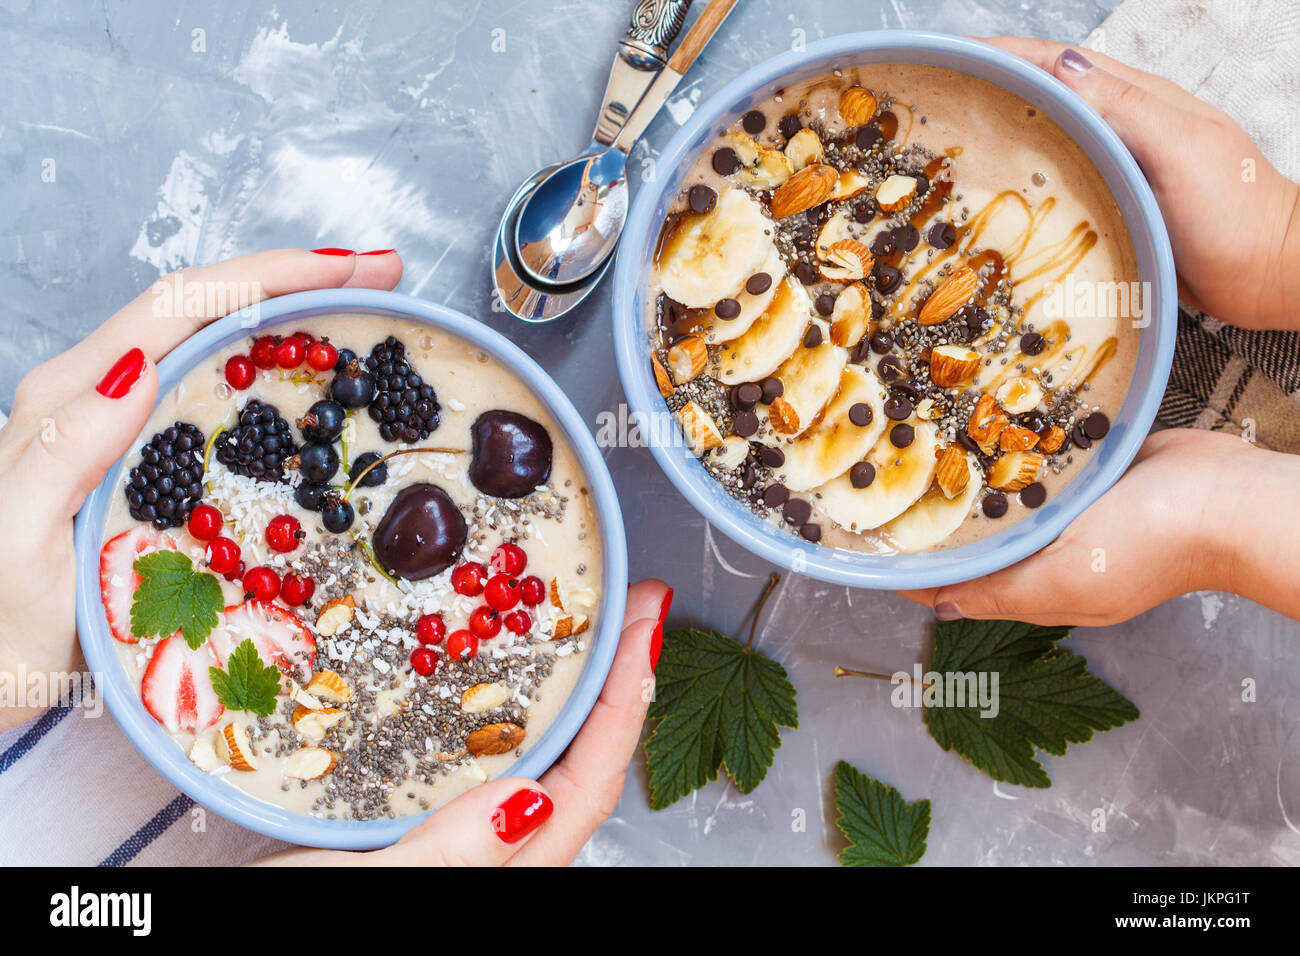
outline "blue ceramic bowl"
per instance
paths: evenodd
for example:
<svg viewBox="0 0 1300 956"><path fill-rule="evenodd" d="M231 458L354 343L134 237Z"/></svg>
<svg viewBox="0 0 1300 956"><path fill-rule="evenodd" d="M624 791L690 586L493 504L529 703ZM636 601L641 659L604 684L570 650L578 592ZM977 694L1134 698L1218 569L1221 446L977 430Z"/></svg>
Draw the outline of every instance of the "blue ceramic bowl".
<svg viewBox="0 0 1300 956"><path fill-rule="evenodd" d="M1146 303L1150 325L1142 332L1133 380L1107 439L1099 444L1084 468L1048 503L997 534L956 549L921 554L870 555L816 546L760 519L725 492L681 442L651 442L652 453L669 478L705 518L745 548L774 563L824 581L856 587L910 589L939 586L988 574L1022 559L1046 546L1124 473L1148 433L1166 385L1176 337L1177 295L1172 252L1156 200L1135 161L1110 127L1075 93L1036 67L997 48L955 36L909 31L874 31L829 38L779 56L749 70L699 106L657 158L658 180L641 186L631 208L614 273L614 339L620 373L631 411L643 422L658 423L667 412L651 376L645 324L648 276L661 224L688 171L718 133L778 89L845 67L882 62L902 62L946 68L987 80L1014 93L1055 120L1080 145L1109 184L1129 229L1142 278L1150 290Z"/></svg>
<svg viewBox="0 0 1300 956"><path fill-rule="evenodd" d="M585 666L567 703L543 736L506 773L536 779L568 746L596 702L617 649L624 611L627 579L626 541L618 499L603 458L582 417L547 373L534 361L497 332L454 310L396 293L369 290L339 289L299 293L273 299L215 322L182 343L159 363L160 395L168 394L185 374L208 357L260 329L287 323L293 327L318 316L342 313L374 314L415 321L451 333L481 348L528 384L554 419L575 453L588 482L602 532L604 597ZM371 821L326 820L288 811L249 795L222 779L200 772L144 707L117 658L100 596L98 564L107 505L119 487L124 458L111 469L102 484L87 498L75 522L77 562L77 626L85 658L111 713L143 756L173 784L208 809L260 833L297 844L346 849L368 849L391 844L429 814Z"/></svg>

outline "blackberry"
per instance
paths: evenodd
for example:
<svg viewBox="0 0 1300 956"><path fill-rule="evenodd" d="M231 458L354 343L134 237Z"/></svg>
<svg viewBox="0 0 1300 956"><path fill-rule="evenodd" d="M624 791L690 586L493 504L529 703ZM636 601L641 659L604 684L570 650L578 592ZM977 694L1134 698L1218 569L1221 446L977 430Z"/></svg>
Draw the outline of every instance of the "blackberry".
<svg viewBox="0 0 1300 956"><path fill-rule="evenodd" d="M215 447L217 460L235 473L261 481L286 482L283 461L298 452L288 421L279 416L277 407L255 399L250 399L240 411L238 424L217 436Z"/></svg>
<svg viewBox="0 0 1300 956"><path fill-rule="evenodd" d="M381 437L386 441L412 443L425 438L439 426L441 409L433 387L425 382L405 358L405 345L392 335L373 348L365 364L375 379L376 392L369 406L368 415L378 424Z"/></svg>
<svg viewBox="0 0 1300 956"><path fill-rule="evenodd" d="M130 471L125 492L131 517L138 521L149 523L159 530L182 526L203 496L203 455L205 436L196 425L179 421L153 436L149 443L140 448L141 462Z"/></svg>

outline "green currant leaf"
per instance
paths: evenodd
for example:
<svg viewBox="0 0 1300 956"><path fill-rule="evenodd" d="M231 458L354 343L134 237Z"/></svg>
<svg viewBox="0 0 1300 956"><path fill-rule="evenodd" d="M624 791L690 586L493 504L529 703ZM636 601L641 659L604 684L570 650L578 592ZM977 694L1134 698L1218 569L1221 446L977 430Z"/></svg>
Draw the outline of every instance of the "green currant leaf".
<svg viewBox="0 0 1300 956"><path fill-rule="evenodd" d="M281 687L281 674L276 666L264 664L251 640L246 638L235 649L228 659L225 670L217 667L209 667L211 681L220 701L227 709L248 711L259 717L265 717L274 712Z"/></svg>
<svg viewBox="0 0 1300 956"><path fill-rule="evenodd" d="M218 623L218 613L225 605L219 580L209 573L196 571L190 558L178 550L163 550L148 554L135 561L134 568L142 580L135 592L131 609L131 630L136 637L170 636L179 630L192 650L200 647Z"/></svg>
<svg viewBox="0 0 1300 956"><path fill-rule="evenodd" d="M863 773L844 761L839 761L835 773L837 824L850 844L840 854L841 865L854 867L905 866L918 862L924 856L931 817L930 800L924 799L907 804L897 790Z"/></svg>

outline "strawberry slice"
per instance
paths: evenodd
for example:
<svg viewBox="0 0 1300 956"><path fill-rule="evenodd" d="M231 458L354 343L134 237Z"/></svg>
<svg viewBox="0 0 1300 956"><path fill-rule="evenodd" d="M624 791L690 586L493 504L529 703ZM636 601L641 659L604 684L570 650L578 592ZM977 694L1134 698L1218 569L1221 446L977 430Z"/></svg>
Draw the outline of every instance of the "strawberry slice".
<svg viewBox="0 0 1300 956"><path fill-rule="evenodd" d="M133 528L118 535L105 543L101 552L100 569L101 594L110 628L114 637L124 643L137 643L138 639L132 632L130 612L134 593L142 580L134 570L134 562L146 554L160 550L174 550L178 547L172 538L146 525Z"/></svg>
<svg viewBox="0 0 1300 956"><path fill-rule="evenodd" d="M210 640L223 664L236 647L246 639L251 639L264 663L277 665L286 676L282 684L282 693L288 693L291 675L297 671L304 683L311 678L315 644L311 632L292 612L274 605L251 600L241 604L228 606Z"/></svg>
<svg viewBox="0 0 1300 956"><path fill-rule="evenodd" d="M184 729L197 732L214 724L224 714L224 707L219 700L210 680L209 667L220 666L220 660L212 646L207 643L192 651L179 633L160 642L155 649L142 680L141 692L146 709L172 733Z"/></svg>

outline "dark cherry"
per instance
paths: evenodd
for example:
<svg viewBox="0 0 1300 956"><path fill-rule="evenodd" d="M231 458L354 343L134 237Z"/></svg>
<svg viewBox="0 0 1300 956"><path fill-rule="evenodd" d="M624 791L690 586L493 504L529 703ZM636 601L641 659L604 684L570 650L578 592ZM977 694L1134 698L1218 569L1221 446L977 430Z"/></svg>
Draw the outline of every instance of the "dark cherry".
<svg viewBox="0 0 1300 956"><path fill-rule="evenodd" d="M503 410L491 410L479 415L472 427L472 459L469 471L470 480L479 491L496 497L515 498L526 496L549 479L552 463L552 444L549 435L541 424L517 413Z"/></svg>
<svg viewBox="0 0 1300 956"><path fill-rule="evenodd" d="M404 488L396 495L375 530L373 540L374 554L387 571L396 577L418 580L434 576L454 564L461 554L467 538L467 526L464 516L449 495L440 487L425 483L418 483Z"/></svg>

